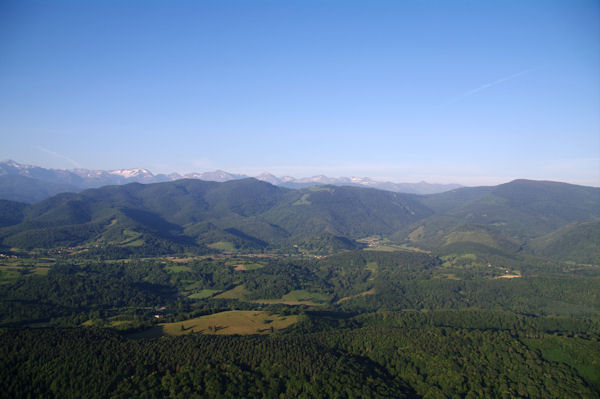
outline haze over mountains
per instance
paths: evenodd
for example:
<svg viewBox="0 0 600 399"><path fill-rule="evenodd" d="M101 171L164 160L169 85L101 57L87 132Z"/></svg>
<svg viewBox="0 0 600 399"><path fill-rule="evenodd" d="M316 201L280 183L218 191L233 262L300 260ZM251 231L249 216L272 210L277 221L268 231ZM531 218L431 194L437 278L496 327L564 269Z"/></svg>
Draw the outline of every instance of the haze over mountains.
<svg viewBox="0 0 600 399"><path fill-rule="evenodd" d="M173 181L186 178L220 182L248 178L247 175L229 173L221 170L211 172L180 174L176 173L166 174L154 174L149 170L141 168L108 170L73 169L69 170L49 169L36 166L20 164L12 160L0 161L0 198L15 201L33 203L62 192L79 192L85 189L101 187L107 185L120 185L134 182L143 183L153 183ZM381 182L365 177L349 177L331 178L323 175L301 178L296 178L288 176L278 177L268 173L264 173L254 178L279 186L290 188L305 188L317 185L344 185L375 188L389 191L418 194L433 194L447 191L462 187L457 184L434 184L425 182L413 183L403 183Z"/></svg>

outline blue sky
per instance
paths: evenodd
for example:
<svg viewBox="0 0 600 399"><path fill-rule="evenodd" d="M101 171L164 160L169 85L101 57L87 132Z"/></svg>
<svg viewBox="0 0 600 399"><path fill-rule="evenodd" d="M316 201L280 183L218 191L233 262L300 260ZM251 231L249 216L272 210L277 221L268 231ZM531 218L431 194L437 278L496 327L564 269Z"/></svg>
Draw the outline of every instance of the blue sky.
<svg viewBox="0 0 600 399"><path fill-rule="evenodd" d="M223 1L0 1L0 158L55 168L110 169L144 167L156 172L199 172L218 169L255 175L264 171L298 177L321 174L332 176L358 175L393 181L457 182L468 185L501 183L516 178L545 179L600 186L600 3L596 1Z"/></svg>

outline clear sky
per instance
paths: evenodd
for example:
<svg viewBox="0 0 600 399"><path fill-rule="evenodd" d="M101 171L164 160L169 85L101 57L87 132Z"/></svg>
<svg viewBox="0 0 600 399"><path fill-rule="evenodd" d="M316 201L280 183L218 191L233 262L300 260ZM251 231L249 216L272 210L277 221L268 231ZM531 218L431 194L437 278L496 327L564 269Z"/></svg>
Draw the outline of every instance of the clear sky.
<svg viewBox="0 0 600 399"><path fill-rule="evenodd" d="M143 167L155 172L200 172L218 169L255 175L262 172L299 177L321 174L332 176L364 176L399 182L455 182L468 185L501 183L516 178L545 179L600 186L600 1L428 1L307 1L59 1L0 0L0 158L54 168L109 169Z"/></svg>

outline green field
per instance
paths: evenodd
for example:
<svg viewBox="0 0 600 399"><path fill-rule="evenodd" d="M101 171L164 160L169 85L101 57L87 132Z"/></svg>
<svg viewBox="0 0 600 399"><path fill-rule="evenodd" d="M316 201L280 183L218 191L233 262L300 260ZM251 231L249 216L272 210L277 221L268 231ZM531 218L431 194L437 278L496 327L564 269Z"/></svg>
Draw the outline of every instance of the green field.
<svg viewBox="0 0 600 399"><path fill-rule="evenodd" d="M46 275L50 269L48 267L36 266L26 266L6 265L2 265L0 268L0 284L6 284L12 282L16 280L22 276L29 275Z"/></svg>
<svg viewBox="0 0 600 399"><path fill-rule="evenodd" d="M141 238L143 234L127 229L122 230L123 240L119 243L120 245L133 246L140 246L144 245L144 240Z"/></svg>
<svg viewBox="0 0 600 399"><path fill-rule="evenodd" d="M214 298L223 299L237 299L244 300L246 295L248 292L243 285L239 285L234 288L230 290L224 292L214 297Z"/></svg>
<svg viewBox="0 0 600 399"><path fill-rule="evenodd" d="M331 297L329 295L322 293L312 292L305 290L294 290L284 295L279 299L260 299L252 302L267 304L275 304L296 305L317 306L322 305L330 301Z"/></svg>
<svg viewBox="0 0 600 399"><path fill-rule="evenodd" d="M372 272L376 272L378 270L378 266L377 262L370 261L372 262L367 262L366 269Z"/></svg>
<svg viewBox="0 0 600 399"><path fill-rule="evenodd" d="M21 270L23 269L12 267L0 267L0 284L6 284L18 279L21 275Z"/></svg>
<svg viewBox="0 0 600 399"><path fill-rule="evenodd" d="M210 244L208 244L207 247L218 250L223 251L235 251L235 246L230 242L221 241Z"/></svg>
<svg viewBox="0 0 600 399"><path fill-rule="evenodd" d="M164 268L169 272L174 273L178 273L187 272L191 270L190 267L181 265L168 265Z"/></svg>
<svg viewBox="0 0 600 399"><path fill-rule="evenodd" d="M303 305L308 306L318 306L326 304L331 300L331 296L324 293L313 292L306 290L293 290L279 298L259 299L253 300L250 302L265 304ZM243 285L239 285L234 288L212 297L218 299L231 299L248 300L248 294L251 294Z"/></svg>
<svg viewBox="0 0 600 399"><path fill-rule="evenodd" d="M380 245L382 246L370 247L365 249L365 250L372 251L377 251L392 252L404 249L406 249L401 246L397 245Z"/></svg>
<svg viewBox="0 0 600 399"><path fill-rule="evenodd" d="M240 259L236 258L226 262L226 265L234 268L234 270L239 271L249 271L259 269L264 267L265 265L264 264Z"/></svg>
<svg viewBox="0 0 600 399"><path fill-rule="evenodd" d="M172 323L162 323L150 329L140 333L131 334L131 338L150 338L162 336L175 336L195 333L225 335L235 335L268 334L287 328L298 321L298 316L290 315L284 316L264 311L228 311Z"/></svg>
<svg viewBox="0 0 600 399"><path fill-rule="evenodd" d="M310 194L306 193L308 194L304 194L300 199L296 201L292 204L293 206L304 205L311 205L311 203L308 199L308 198Z"/></svg>
<svg viewBox="0 0 600 399"><path fill-rule="evenodd" d="M219 292L221 291L219 290L204 289L200 291L192 294L188 296L188 298L193 299L205 299L210 297Z"/></svg>
<svg viewBox="0 0 600 399"><path fill-rule="evenodd" d="M358 294L350 296L345 297L340 299L337 303L341 303L351 299L356 298L363 297L369 295L374 295L376 292L374 288L371 288L370 290L362 292Z"/></svg>
<svg viewBox="0 0 600 399"><path fill-rule="evenodd" d="M243 264L243 263L235 266L236 271L237 270L248 271L259 269L264 267L265 266L259 263L251 263Z"/></svg>

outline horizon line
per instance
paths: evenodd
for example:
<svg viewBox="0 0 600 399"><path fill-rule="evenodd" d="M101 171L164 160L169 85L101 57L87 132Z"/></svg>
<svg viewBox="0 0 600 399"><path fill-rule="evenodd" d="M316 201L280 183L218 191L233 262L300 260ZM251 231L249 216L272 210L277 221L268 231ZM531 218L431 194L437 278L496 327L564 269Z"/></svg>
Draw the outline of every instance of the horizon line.
<svg viewBox="0 0 600 399"><path fill-rule="evenodd" d="M324 177L330 179L350 179L355 178L372 180L373 182L381 184L389 183L394 184L419 184L423 183L433 185L457 185L463 187L495 186L508 183L519 180L524 180L544 182L553 182L600 188L600 182L590 183L585 183L569 181L562 179L542 178L520 177L496 177L488 176L481 178L476 177L471 179L465 177L456 179L456 175L448 182L439 182L439 180L427 180L427 178L423 178L400 180L388 177L373 177L366 175L359 176L350 174L337 176L320 173L298 177L287 174L277 175L268 171L261 172L260 174L252 175L240 172L230 172L221 168L199 172L200 171L184 172L154 172L149 168L141 167L106 169L90 169L82 167L74 168L55 168L18 162L11 158L5 158L0 163L14 163L20 166L33 167L50 170L67 171L85 170L89 171L108 172L139 169L147 171L153 176L158 176L162 175L166 176L177 175L185 179L187 175L196 174L205 174L217 172L222 172L239 177L233 179L253 178L257 179L261 174L269 174L279 179L290 177L295 180L300 180L318 177ZM457 181L462 180L477 180L480 182L461 183ZM311 182L299 182L299 184L306 183Z"/></svg>

